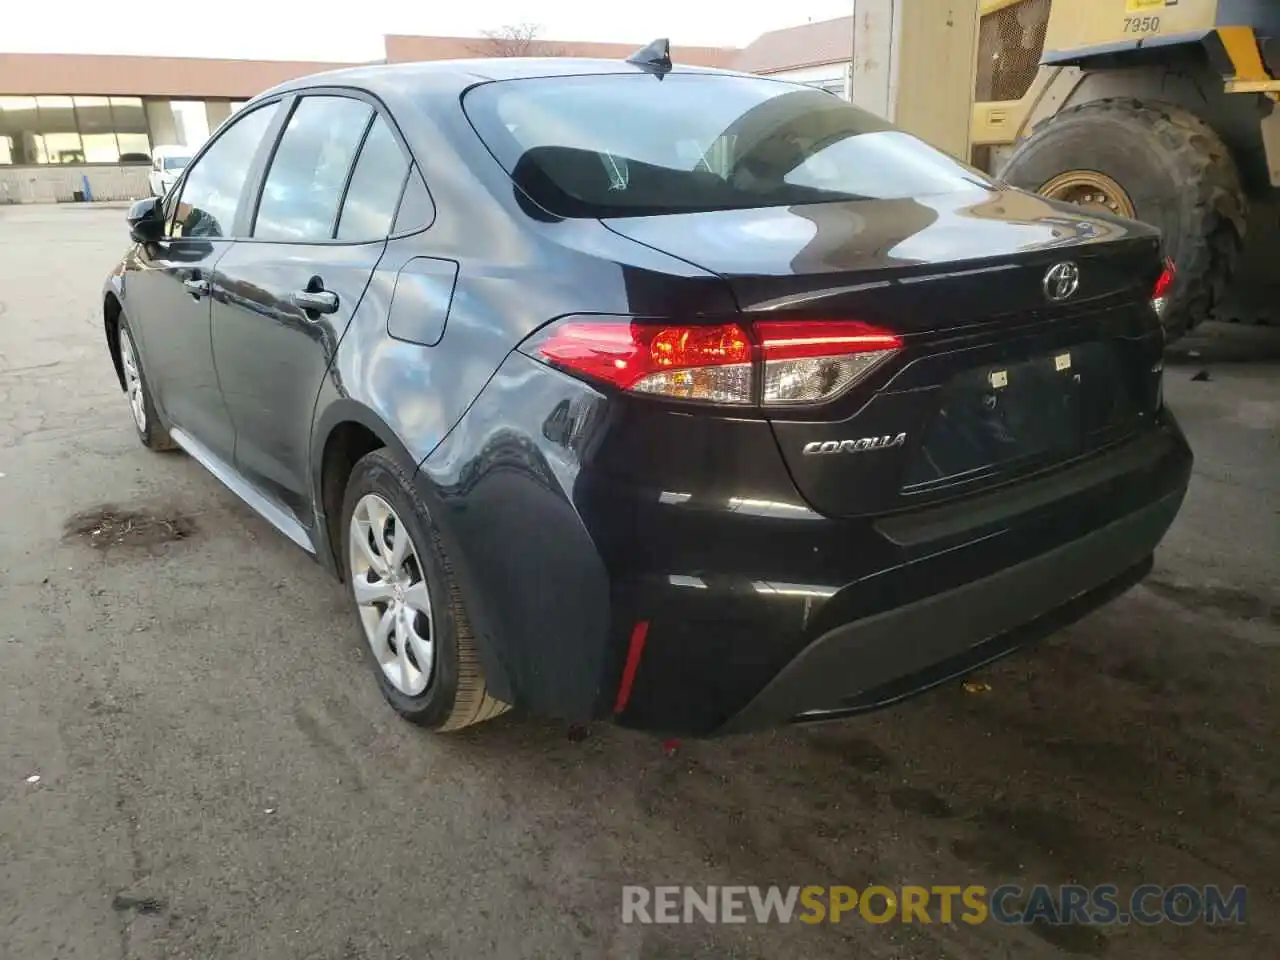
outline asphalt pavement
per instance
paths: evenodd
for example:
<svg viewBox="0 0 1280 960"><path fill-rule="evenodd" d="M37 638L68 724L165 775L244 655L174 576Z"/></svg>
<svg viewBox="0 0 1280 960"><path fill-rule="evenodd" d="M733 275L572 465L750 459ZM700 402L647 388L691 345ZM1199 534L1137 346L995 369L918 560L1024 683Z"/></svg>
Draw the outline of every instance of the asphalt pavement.
<svg viewBox="0 0 1280 960"><path fill-rule="evenodd" d="M339 585L182 453L154 455L139 445L104 347L99 284L128 242L120 209L0 206L0 959L149 960L153 958L804 958L1273 958L1280 954L1280 720L1280 331L1205 330L1169 364L1166 391L1199 455L1189 498L1146 583L1071 629L978 675L862 720L661 749L658 740L600 725L580 739L558 724L514 714L457 736L433 736L399 721L380 699ZM984 884L1246 885L1249 909L1245 925L1021 926L866 922L855 915L838 924L622 925L623 884Z"/></svg>

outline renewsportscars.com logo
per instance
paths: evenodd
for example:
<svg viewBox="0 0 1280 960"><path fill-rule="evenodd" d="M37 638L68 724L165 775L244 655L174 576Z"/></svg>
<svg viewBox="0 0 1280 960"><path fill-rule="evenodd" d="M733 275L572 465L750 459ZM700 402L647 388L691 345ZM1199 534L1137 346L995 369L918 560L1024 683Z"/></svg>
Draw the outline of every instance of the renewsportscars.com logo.
<svg viewBox="0 0 1280 960"><path fill-rule="evenodd" d="M853 920L874 924L899 923L945 923L1072 926L1076 925L1245 924L1247 889L1181 884L1166 887L1150 884L1141 885L1124 895L1114 883L1090 887L1075 885L1022 887L1010 884L997 887L947 885L890 887L873 885L860 890L851 886L623 886L621 916L623 924L739 923L782 924L797 922L815 925Z"/></svg>

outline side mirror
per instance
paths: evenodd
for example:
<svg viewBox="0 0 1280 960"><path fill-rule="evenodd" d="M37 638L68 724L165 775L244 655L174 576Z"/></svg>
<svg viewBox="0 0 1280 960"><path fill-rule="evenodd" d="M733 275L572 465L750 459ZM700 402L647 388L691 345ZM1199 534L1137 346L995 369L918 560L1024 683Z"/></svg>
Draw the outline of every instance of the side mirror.
<svg viewBox="0 0 1280 960"><path fill-rule="evenodd" d="M134 241L141 243L158 242L164 238L164 221L163 202L161 198L149 197L135 202L129 210L126 217L131 237Z"/></svg>

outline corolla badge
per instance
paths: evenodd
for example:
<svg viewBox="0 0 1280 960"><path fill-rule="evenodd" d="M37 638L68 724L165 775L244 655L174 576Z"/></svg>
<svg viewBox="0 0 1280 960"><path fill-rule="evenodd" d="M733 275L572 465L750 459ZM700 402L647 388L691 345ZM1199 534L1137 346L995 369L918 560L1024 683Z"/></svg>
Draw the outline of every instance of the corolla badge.
<svg viewBox="0 0 1280 960"><path fill-rule="evenodd" d="M802 451L804 455L822 455L846 453L857 453L903 446L906 441L906 433L899 433L895 436L867 437L854 440L832 441L816 441L806 444Z"/></svg>
<svg viewBox="0 0 1280 960"><path fill-rule="evenodd" d="M1043 289L1047 298L1052 301L1063 301L1069 299L1077 292L1080 281L1080 269L1074 262L1061 262L1054 265L1046 272L1043 282Z"/></svg>

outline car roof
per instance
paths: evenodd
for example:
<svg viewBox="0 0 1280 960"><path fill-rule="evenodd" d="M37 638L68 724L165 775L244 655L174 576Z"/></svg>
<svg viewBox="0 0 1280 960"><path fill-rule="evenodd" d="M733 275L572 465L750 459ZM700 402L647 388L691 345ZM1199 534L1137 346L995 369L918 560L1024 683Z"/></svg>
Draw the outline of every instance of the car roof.
<svg viewBox="0 0 1280 960"><path fill-rule="evenodd" d="M385 92L404 93L416 88L428 87L437 92L460 93L470 86L489 81L548 77L617 74L645 74L652 70L624 60L553 57L512 58L490 57L391 64L377 63L339 69L310 75L285 82L264 92L260 97L324 86L352 86L377 94ZM676 64L670 72L676 74L703 74L748 75L707 67L684 67Z"/></svg>

